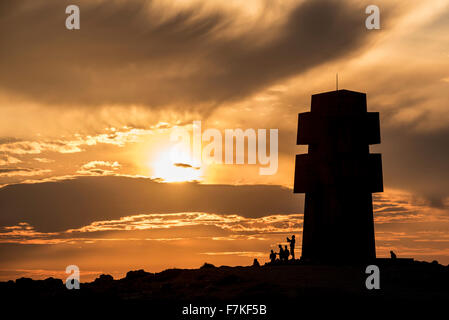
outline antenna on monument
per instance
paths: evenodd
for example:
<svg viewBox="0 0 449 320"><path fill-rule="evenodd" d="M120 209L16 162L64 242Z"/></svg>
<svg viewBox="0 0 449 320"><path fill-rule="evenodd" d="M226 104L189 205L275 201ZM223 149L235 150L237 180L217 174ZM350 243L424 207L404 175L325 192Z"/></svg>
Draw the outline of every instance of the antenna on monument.
<svg viewBox="0 0 449 320"><path fill-rule="evenodd" d="M338 91L338 73L336 73L336 91Z"/></svg>

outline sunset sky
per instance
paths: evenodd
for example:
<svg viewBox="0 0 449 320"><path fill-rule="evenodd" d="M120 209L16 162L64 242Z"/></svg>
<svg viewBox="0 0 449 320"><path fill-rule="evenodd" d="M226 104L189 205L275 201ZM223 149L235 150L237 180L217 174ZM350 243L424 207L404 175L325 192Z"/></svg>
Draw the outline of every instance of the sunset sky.
<svg viewBox="0 0 449 320"><path fill-rule="evenodd" d="M105 272L120 278L129 270L142 268L153 273L170 267L197 268L207 261L216 265L250 265L255 257L266 263L269 251L294 233L298 239L296 256L300 256L304 195L292 193L295 154L307 152L307 147L296 145L297 113L309 111L311 94L334 90L337 72L341 88L367 93L368 110L380 112L382 143L371 147L371 152L382 153L384 192L374 195L376 247L378 257L386 257L391 249L399 256L449 264L449 0L354 1L320 0L242 0L64 1L0 1L0 281L26 276L35 278L64 277L66 265L79 265L83 282ZM179 143L169 139L175 129L193 130L193 121L201 121L203 129L279 129L279 165L275 175L259 175L260 164L199 164L190 152L176 152ZM80 6L81 30L67 30L65 7L71 3ZM380 7L381 30L367 30L365 8L372 3Z"/></svg>

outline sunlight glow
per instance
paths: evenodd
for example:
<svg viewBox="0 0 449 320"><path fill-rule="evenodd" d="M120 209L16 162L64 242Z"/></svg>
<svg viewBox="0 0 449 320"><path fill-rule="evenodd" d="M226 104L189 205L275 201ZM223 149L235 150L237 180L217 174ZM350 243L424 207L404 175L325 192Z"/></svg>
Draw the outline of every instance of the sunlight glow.
<svg viewBox="0 0 449 320"><path fill-rule="evenodd" d="M152 178L157 178L161 179L165 182L175 182L198 181L202 181L203 169L198 161L193 160L188 150L181 150L178 146L174 146L169 149L160 153L156 159L151 165L154 171L154 174Z"/></svg>

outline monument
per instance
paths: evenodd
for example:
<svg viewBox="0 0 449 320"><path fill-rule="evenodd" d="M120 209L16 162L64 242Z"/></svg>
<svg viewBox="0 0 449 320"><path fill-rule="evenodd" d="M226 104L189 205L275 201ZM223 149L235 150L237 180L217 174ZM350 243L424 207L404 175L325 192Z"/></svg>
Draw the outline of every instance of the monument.
<svg viewBox="0 0 449 320"><path fill-rule="evenodd" d="M381 154L370 154L369 145L380 143L380 124L378 112L367 112L366 94L347 90L339 90L312 95L311 111L298 114L297 145L308 145L308 154L296 155L294 193L305 193L305 201L302 250L301 259L320 262L365 262L376 258L373 216L372 193L383 191Z"/></svg>

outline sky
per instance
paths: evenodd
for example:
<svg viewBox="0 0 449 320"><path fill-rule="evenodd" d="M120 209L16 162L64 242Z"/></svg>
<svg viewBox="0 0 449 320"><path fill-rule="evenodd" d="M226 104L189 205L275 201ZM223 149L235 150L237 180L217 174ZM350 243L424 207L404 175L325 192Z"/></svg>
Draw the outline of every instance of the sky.
<svg viewBox="0 0 449 320"><path fill-rule="evenodd" d="M298 239L296 255L300 255L304 201L304 194L292 194L295 154L307 153L307 146L296 146L297 113L309 111L311 94L335 90L337 72L341 88L367 93L368 111L380 112L382 143L369 147L372 153L382 153L384 192L373 194L377 256L386 258L393 249L398 256L449 264L449 56L449 0L414 1L250 0L95 1L35 1L18 0L0 2L0 216L0 279L64 277L66 265L79 265L83 282L105 272L120 278L128 271L142 268L153 273L171 267L196 268L207 262L217 265L250 265L254 258L266 263L269 253L294 233ZM223 133L228 129L278 129L278 162L276 174L260 175L261 164L248 164L248 154L243 164L209 163L199 162L188 142L173 141L172 136L181 129L193 136L196 121L201 121L201 132L210 129ZM67 30L65 8L72 3L80 7L80 30ZM373 3L380 8L380 30L367 30L365 8Z"/></svg>

